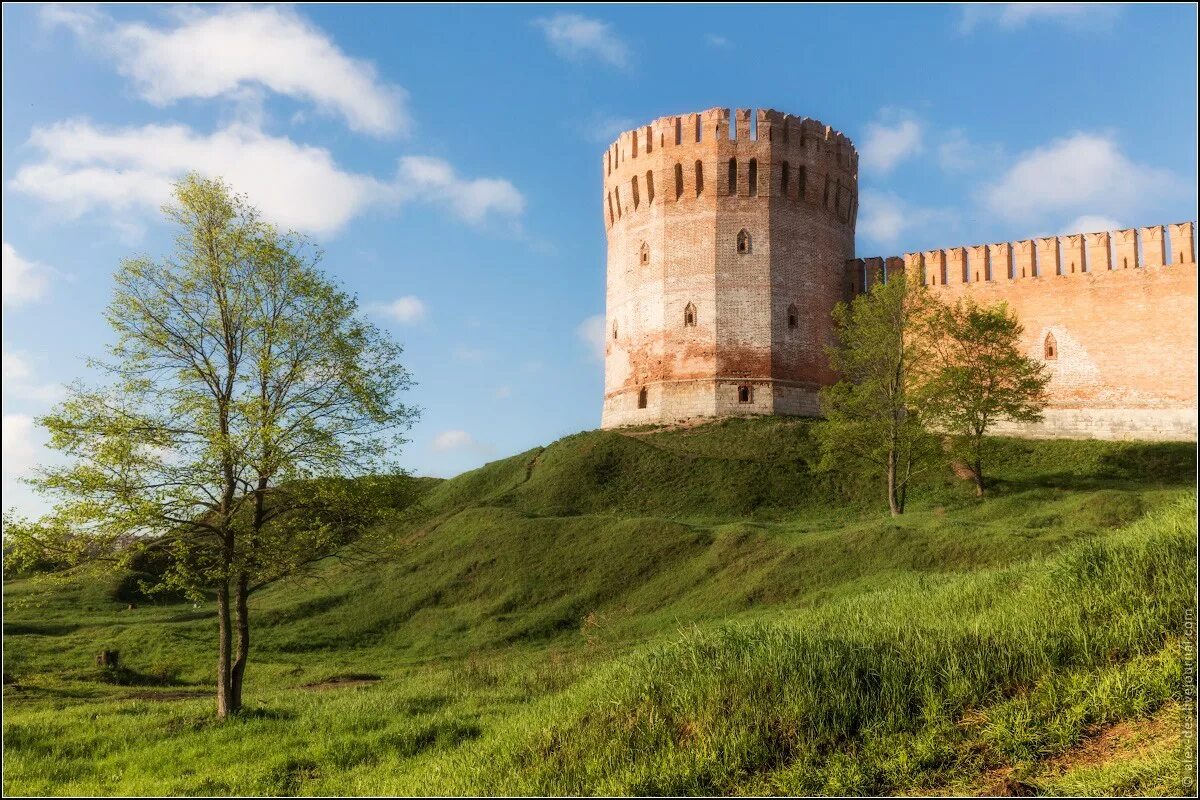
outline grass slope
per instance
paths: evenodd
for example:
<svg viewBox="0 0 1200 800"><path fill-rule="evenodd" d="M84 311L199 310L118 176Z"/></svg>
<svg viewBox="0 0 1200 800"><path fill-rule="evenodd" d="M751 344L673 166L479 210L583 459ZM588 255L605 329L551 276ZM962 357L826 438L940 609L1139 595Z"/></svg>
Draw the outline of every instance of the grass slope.
<svg viewBox="0 0 1200 800"><path fill-rule="evenodd" d="M813 473L810 425L801 420L727 421L682 431L586 432L430 486L382 559L369 570L330 562L307 581L273 587L253 599L255 649L248 680L249 714L225 726L211 721L212 608L179 603L124 609L106 584L76 585L45 594L25 580L5 584L5 792L22 794L758 793L932 792L940 787L970 787L998 768L1024 775L1087 739L1098 725L1138 719L1181 697L1181 620L1194 605L1194 449L1189 445L998 440L993 495L980 501L947 473L928 476L910 513L895 521L879 513L878 487L840 483ZM1176 755L1159 749L1133 767L1075 769L1041 791L1117 786L1130 793L1159 784ZM90 659L102 647L120 649L125 669L117 676L97 672Z"/></svg>

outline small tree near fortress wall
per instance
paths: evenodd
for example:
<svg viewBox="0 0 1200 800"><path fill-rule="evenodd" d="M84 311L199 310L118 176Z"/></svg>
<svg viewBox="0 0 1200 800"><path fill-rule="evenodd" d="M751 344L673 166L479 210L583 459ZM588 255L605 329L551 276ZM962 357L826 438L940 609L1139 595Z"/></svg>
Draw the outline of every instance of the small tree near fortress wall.
<svg viewBox="0 0 1200 800"><path fill-rule="evenodd" d="M1043 364L1020 353L1019 342L1023 327L1004 302L985 307L968 298L937 308L932 320L933 367L923 392L926 398L923 407L929 419L940 431L950 435L954 457L966 463L972 471L977 495L982 496L985 490L984 466L987 456L987 432L996 421L1002 419L1018 422L1036 422L1041 420L1049 379Z"/></svg>
<svg viewBox="0 0 1200 800"><path fill-rule="evenodd" d="M851 303L838 303L833 313L839 344L828 351L832 367L841 374L841 381L820 391L824 420L817 428L824 469L871 473L882 476L891 515L903 514L911 480L938 461L940 447L921 420L922 393L934 354L928 333L938 305L927 290L917 282L899 279L875 284L870 292L855 297Z"/></svg>
<svg viewBox="0 0 1200 800"><path fill-rule="evenodd" d="M222 719L239 711L250 646L249 593L341 548L391 508L387 472L416 411L398 400L412 382L400 361L401 347L357 313L357 303L317 268L319 255L303 237L278 232L221 182L192 175L175 185L174 204L164 210L177 231L175 250L165 259L133 258L121 263L106 316L115 334L109 361L97 364L111 379L99 387L73 386L66 400L39 422L50 431L50 446L69 457L65 465L42 470L30 483L54 500L53 510L38 522L5 521L6 564L11 568L49 561L69 574L92 568L123 570L147 555L166 563L147 588L180 590L198 599L216 596L216 706Z"/></svg>

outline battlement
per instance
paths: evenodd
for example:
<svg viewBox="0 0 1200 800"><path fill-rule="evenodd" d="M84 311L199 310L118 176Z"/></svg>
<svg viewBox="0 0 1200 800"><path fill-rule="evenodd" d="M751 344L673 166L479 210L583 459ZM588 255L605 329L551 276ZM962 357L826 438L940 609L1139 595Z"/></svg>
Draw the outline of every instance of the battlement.
<svg viewBox="0 0 1200 800"><path fill-rule="evenodd" d="M634 214L667 204L728 197L751 198L787 198L812 205L851 225L856 217L858 155L849 137L818 121L769 109L710 108L705 111L660 117L649 124L621 133L602 155L605 228L609 228Z"/></svg>
<svg viewBox="0 0 1200 800"><path fill-rule="evenodd" d="M888 269L876 269L876 265L899 263L908 274L920 275L922 284L933 287L950 287L981 283L1006 283L1092 276L1132 269L1195 264L1194 221L1113 231L1089 232L1007 242L906 253L902 259L854 259L847 262L848 283L860 291L868 290L873 279L887 280Z"/></svg>
<svg viewBox="0 0 1200 800"><path fill-rule="evenodd" d="M1194 222L1111 231L1093 231L935 249L887 257L855 258L855 222L858 199L858 155L849 137L816 120L768 109L714 109L660 117L622 134L604 151L601 162L607 253L603 427L672 422L700 417L765 414L820 415L819 390L839 379L827 355L838 339L833 316L837 303L906 275L947 299L973 295L986 304L1003 301L1021 323L1019 350L1044 365L1050 378L1044 422L1004 427L1002 434L1128 439L1194 439L1196 434L1196 280Z"/></svg>

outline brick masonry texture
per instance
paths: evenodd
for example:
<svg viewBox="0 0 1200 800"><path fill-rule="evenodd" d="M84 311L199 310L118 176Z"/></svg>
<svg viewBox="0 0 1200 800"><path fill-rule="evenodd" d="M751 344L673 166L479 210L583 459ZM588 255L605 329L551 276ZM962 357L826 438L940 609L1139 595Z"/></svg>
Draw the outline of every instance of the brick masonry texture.
<svg viewBox="0 0 1200 800"><path fill-rule="evenodd" d="M815 120L764 110L714 108L700 113L665 117L622 135L603 155L603 215L608 242L604 427L675 422L697 417L761 414L817 415L817 390L835 380L825 350L833 341L832 308L877 281L915 274L947 300L968 294L985 303L1002 300L1015 310L1026 329L1022 346L1052 372L1051 401L1043 424L1006 427L1003 432L1019 435L1143 439L1194 439L1196 435L1196 272L1192 223L944 249L884 258L854 258L858 155L849 139Z"/></svg>

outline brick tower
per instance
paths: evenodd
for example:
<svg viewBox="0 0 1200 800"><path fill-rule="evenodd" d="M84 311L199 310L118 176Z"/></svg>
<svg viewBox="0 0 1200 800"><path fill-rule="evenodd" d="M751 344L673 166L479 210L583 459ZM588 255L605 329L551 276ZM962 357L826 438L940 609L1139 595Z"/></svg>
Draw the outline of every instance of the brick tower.
<svg viewBox="0 0 1200 800"><path fill-rule="evenodd" d="M832 306L858 288L846 264L854 258L854 231L857 208L857 154L848 138L815 120L759 109L753 130L750 110L737 109L732 128L729 109L711 109L700 113L666 117L621 135L603 154L603 211L608 243L607 270L605 388L602 427L669 422L693 417L745 414L817 414L817 389L833 381L825 350L832 340Z"/></svg>

